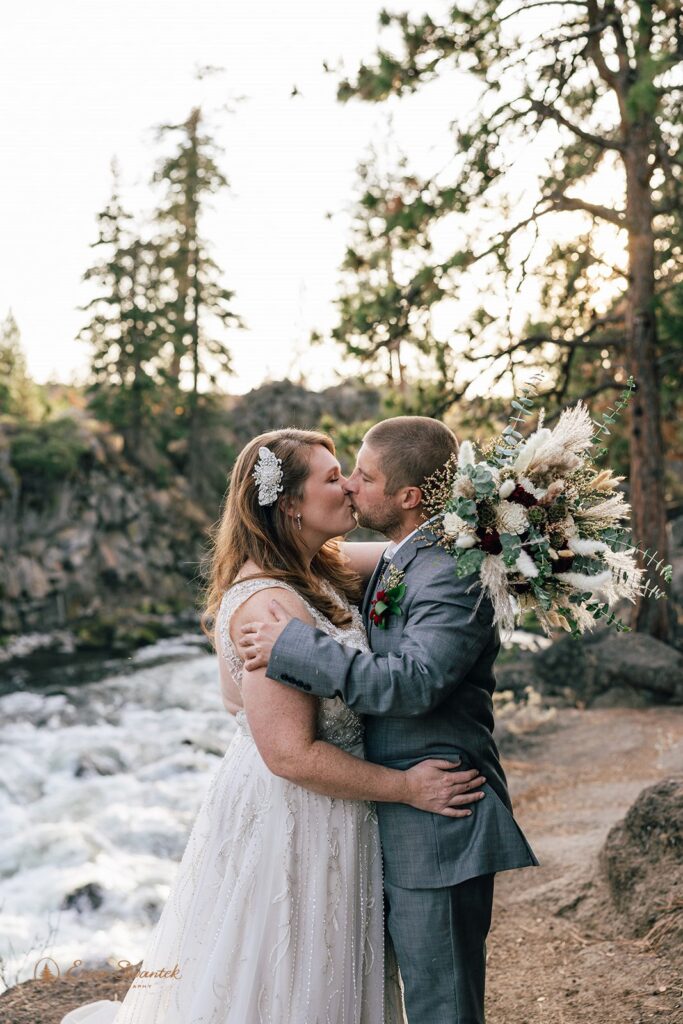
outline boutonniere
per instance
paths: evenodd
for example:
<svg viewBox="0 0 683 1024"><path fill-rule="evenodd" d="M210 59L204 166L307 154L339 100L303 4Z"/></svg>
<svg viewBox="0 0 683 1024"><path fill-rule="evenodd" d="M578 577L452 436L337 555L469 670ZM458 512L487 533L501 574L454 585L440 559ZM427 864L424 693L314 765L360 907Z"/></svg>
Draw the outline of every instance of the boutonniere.
<svg viewBox="0 0 683 1024"><path fill-rule="evenodd" d="M379 589L371 602L369 617L373 624L381 629L386 628L389 615L402 615L401 603L406 591L406 586L402 581L405 573L392 565L390 569L386 585L383 589Z"/></svg>

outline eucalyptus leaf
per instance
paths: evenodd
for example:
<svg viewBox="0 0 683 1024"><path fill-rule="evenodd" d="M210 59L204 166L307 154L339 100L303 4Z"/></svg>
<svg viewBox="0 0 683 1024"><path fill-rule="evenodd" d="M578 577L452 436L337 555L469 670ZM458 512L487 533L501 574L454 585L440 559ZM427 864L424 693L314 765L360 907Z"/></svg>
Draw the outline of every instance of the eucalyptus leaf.
<svg viewBox="0 0 683 1024"><path fill-rule="evenodd" d="M478 548L471 548L464 551L458 558L456 568L456 576L463 577L479 571L487 553Z"/></svg>
<svg viewBox="0 0 683 1024"><path fill-rule="evenodd" d="M460 497L455 503L454 511L466 522L471 525L477 525L477 509L475 501Z"/></svg>
<svg viewBox="0 0 683 1024"><path fill-rule="evenodd" d="M496 489L495 482L491 473L485 466L481 465L467 467L468 474L479 496L487 496L493 494Z"/></svg>
<svg viewBox="0 0 683 1024"><path fill-rule="evenodd" d="M514 566L520 554L522 545L520 537L518 535L502 533L499 538L502 546L502 555L505 565L509 567Z"/></svg>

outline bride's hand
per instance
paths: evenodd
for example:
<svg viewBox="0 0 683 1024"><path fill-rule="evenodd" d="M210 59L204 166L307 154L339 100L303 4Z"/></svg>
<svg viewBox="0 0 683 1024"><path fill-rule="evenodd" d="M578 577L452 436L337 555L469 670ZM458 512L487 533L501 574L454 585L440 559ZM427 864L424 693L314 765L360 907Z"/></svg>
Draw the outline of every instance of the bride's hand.
<svg viewBox="0 0 683 1024"><path fill-rule="evenodd" d="M477 769L455 770L453 762L433 758L422 761L405 772L407 791L406 803L422 810L451 817L463 817L471 815L473 811L466 806L475 803L484 797L484 793L479 788L486 780Z"/></svg>

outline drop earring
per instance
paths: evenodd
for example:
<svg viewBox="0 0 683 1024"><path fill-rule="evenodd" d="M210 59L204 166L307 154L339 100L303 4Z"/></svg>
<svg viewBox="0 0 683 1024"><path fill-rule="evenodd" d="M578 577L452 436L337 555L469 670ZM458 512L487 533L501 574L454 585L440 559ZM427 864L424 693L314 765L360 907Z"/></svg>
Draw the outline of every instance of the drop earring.
<svg viewBox="0 0 683 1024"><path fill-rule="evenodd" d="M298 530L301 531L302 529L302 517L300 513L297 513L295 518L296 518Z"/></svg>

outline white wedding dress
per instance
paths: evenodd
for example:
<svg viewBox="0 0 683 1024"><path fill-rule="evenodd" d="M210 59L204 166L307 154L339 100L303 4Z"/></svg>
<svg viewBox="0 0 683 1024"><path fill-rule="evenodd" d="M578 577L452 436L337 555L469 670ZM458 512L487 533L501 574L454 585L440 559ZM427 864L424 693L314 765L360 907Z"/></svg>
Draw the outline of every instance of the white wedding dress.
<svg viewBox="0 0 683 1024"><path fill-rule="evenodd" d="M63 1016L61 1024L405 1024L398 972L389 941L385 947L382 868L376 812L372 803L320 796L269 772L251 736L244 711L236 715L238 728L201 804L167 900L154 930L139 972L175 972L176 977L136 977L122 1002L102 1000L81 1005ZM362 721L338 699L319 699L318 737L363 757ZM288 586L273 580L244 579L225 592L217 618L217 637L238 686L243 666L229 637L229 621L236 608L260 588ZM354 608L352 625L340 629L307 603L317 626L341 642L367 651L367 640L359 613Z"/></svg>

